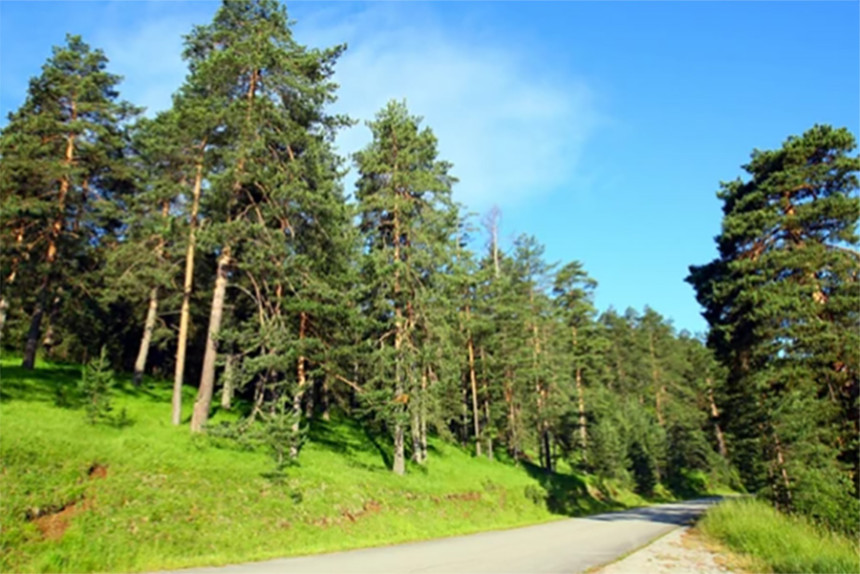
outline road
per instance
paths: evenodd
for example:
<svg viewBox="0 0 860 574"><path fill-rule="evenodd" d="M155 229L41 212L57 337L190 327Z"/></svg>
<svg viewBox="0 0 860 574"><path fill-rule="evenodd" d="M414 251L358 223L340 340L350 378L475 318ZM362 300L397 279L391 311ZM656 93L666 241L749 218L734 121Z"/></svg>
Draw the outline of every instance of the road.
<svg viewBox="0 0 860 574"><path fill-rule="evenodd" d="M425 573L566 573L580 572L610 562L627 553L676 528L688 524L719 498L709 498L558 521L534 526L398 545L221 567L203 568L178 571L183 574L241 574L348 573L352 574Z"/></svg>

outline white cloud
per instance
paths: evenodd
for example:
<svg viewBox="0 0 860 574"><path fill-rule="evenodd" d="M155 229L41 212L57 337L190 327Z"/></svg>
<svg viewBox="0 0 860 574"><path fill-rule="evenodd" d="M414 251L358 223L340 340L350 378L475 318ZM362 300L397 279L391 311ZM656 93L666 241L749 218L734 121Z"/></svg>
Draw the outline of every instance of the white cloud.
<svg viewBox="0 0 860 574"><path fill-rule="evenodd" d="M94 38L93 44L103 49L110 61L109 71L122 75L124 79L120 87L121 97L146 108L146 115L152 117L157 112L171 107L173 93L180 87L187 73L187 64L182 60L183 36L191 31L193 24L203 24L195 14L186 14L182 17L172 11L160 13L154 10L152 14L133 29L111 28L106 27L99 30Z"/></svg>
<svg viewBox="0 0 860 574"><path fill-rule="evenodd" d="M414 13L408 20L384 3L352 15L348 24L342 24L345 15L332 12L318 14L299 23L300 40L322 47L346 41L350 45L337 67L336 79L340 85L337 110L362 120L370 119L388 100L405 98L412 113L423 117L439 139L440 157L454 163L453 173L461 180L455 189L455 197L473 209L484 209L493 203L510 206L535 195L548 193L580 178L579 160L584 146L602 120L592 91L582 79L549 72L533 53L477 39L478 34L460 34L444 30L439 25L417 24ZM354 152L370 140L369 130L362 124L343 133L337 141L343 153Z"/></svg>
<svg viewBox="0 0 860 574"><path fill-rule="evenodd" d="M604 119L596 108L595 95L583 79L554 70L526 48L503 45L476 34L456 32L433 21L432 11L415 5L404 7L381 3L357 10L354 5L302 6L303 17L295 31L300 42L322 47L347 42L350 46L337 65L338 101L334 109L360 120L372 119L388 100L405 98L412 113L423 117L439 138L440 157L454 163L453 174L459 178L454 198L479 211L493 204L512 206L528 198L571 186L585 177L580 161L584 146ZM155 3L151 12L135 29L121 33L103 29L93 43L104 48L111 60L111 70L123 75L122 96L148 109L147 115L170 107L172 93L182 84L187 68L181 58L182 35L211 18L197 10L181 13L170 9L170 3ZM344 155L358 150L370 140L370 132L362 123L338 136L338 146ZM353 190L353 174L346 182L348 192ZM416 18L415 10L425 11Z"/></svg>

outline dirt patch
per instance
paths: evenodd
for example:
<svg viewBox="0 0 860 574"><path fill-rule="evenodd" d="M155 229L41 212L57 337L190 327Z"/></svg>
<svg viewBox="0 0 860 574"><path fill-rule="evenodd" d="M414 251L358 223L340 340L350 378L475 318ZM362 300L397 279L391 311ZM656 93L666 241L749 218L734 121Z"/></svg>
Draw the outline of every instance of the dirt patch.
<svg viewBox="0 0 860 574"><path fill-rule="evenodd" d="M313 524L322 528L326 528L334 522L328 517L323 517L312 521L312 525Z"/></svg>
<svg viewBox="0 0 860 574"><path fill-rule="evenodd" d="M475 501L480 500L482 497L481 493L473 491L462 493L453 493L445 495L444 497L432 496L431 499L435 504L440 505L443 499L448 500ZM504 498L504 490L502 495Z"/></svg>
<svg viewBox="0 0 860 574"><path fill-rule="evenodd" d="M90 467L87 474L89 479L105 479L108 475L108 470L106 466L99 463L93 463Z"/></svg>
<svg viewBox="0 0 860 574"><path fill-rule="evenodd" d="M73 517L91 507L93 498L83 495L79 498L62 505L44 508L33 508L28 510L26 518L36 526L45 540L60 540L70 525ZM108 467L94 461L87 471L87 480L105 479L108 475Z"/></svg>
<svg viewBox="0 0 860 574"><path fill-rule="evenodd" d="M363 506L364 513L377 513L382 509L381 505L378 501L372 500L368 500L370 501L365 502Z"/></svg>
<svg viewBox="0 0 860 574"><path fill-rule="evenodd" d="M600 502L606 502L606 497L604 493L600 489L593 486L587 483L586 488L587 492L591 497Z"/></svg>
<svg viewBox="0 0 860 574"><path fill-rule="evenodd" d="M378 501L370 500L365 502L360 510L356 511L351 511L346 509L341 512L341 516L353 523L363 516L379 512L381 509L381 505Z"/></svg>
<svg viewBox="0 0 860 574"><path fill-rule="evenodd" d="M474 501L481 499L481 493L473 491L468 492L448 494L445 498L449 500L453 500Z"/></svg>
<svg viewBox="0 0 860 574"><path fill-rule="evenodd" d="M83 499L82 500L70 503L57 510L37 512L30 519L39 530L45 540L60 540L70 525L71 519L76 515L85 510L90 506L87 500Z"/></svg>

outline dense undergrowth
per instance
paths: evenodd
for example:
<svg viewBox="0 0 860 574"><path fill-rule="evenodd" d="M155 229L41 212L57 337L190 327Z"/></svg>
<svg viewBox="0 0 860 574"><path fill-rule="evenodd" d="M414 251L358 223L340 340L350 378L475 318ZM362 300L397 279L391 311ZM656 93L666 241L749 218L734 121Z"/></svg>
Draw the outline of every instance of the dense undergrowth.
<svg viewBox="0 0 860 574"><path fill-rule="evenodd" d="M3 360L0 387L0 460L0 522L0 571L136 571L220 564L384 544L509 527L644 504L645 500L626 490L570 473L547 474L537 467L476 458L457 446L432 439L430 459L424 467L412 464L403 478L393 475L385 464L391 448L386 438L374 436L353 421L336 417L330 422L314 421L298 464L278 475L266 449L242 449L233 442L189 435L187 424L176 428L169 423L170 391L168 383L149 381L139 390L121 376L113 393L113 411L122 414L117 423L89 424L77 390L81 367L42 363L36 371L23 371L7 359ZM237 416L223 411L215 414L214 424ZM185 419L189 417L193 389L187 388Z"/></svg>
<svg viewBox="0 0 860 574"><path fill-rule="evenodd" d="M758 572L791 573L828 573L839 574L860 571L860 548L857 541L816 526L799 516L790 516L779 512L766 502L754 499L739 499L725 502L709 510L700 523L700 528L705 535L720 542L751 561L751 570Z"/></svg>

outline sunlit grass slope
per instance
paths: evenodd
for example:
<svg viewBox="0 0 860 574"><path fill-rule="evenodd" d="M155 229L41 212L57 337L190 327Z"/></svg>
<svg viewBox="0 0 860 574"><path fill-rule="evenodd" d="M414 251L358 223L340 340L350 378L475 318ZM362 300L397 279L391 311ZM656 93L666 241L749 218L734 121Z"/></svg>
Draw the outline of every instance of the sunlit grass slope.
<svg viewBox="0 0 860 574"><path fill-rule="evenodd" d="M170 391L168 383L150 382L138 391L122 376L114 395L115 412L125 408L128 426L90 425L81 407L68 406L80 376L80 367L41 363L35 372L22 371L9 357L0 363L0 459L0 571L136 571L220 564L384 544L535 523L566 515L582 514L643 503L629 492L600 492L576 475L547 475L533 468L475 458L458 447L434 439L427 468L411 465L405 477L394 476L384 464L391 447L384 438L370 436L356 423L342 419L314 425L298 464L279 479L272 477L273 462L265 451L245 450L188 433L188 426L174 427L169 423ZM186 388L186 420L193 400L193 389ZM214 423L234 415L216 413Z"/></svg>
<svg viewBox="0 0 860 574"><path fill-rule="evenodd" d="M777 511L766 502L753 499L730 500L710 509L700 523L700 528L705 535L724 544L730 549L751 560L753 570L759 572L792 573L831 573L836 574L860 572L860 546L857 541L816 527L800 517L789 516Z"/></svg>

